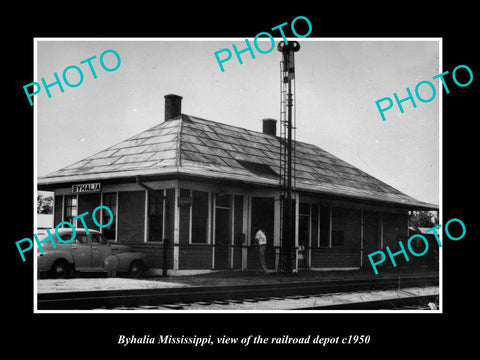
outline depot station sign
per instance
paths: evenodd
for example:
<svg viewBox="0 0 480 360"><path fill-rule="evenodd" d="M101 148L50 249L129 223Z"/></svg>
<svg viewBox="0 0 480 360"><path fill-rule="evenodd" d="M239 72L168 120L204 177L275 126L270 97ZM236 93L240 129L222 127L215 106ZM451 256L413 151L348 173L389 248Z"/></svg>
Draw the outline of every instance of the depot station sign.
<svg viewBox="0 0 480 360"><path fill-rule="evenodd" d="M72 193L85 193L100 192L101 190L101 183L88 183L84 184L76 184L72 185Z"/></svg>

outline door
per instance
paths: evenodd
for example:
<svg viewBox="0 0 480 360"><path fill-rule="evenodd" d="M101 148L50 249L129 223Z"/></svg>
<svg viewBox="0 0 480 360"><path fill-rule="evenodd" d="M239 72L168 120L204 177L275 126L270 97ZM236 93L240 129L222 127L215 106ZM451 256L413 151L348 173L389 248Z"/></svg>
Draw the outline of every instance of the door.
<svg viewBox="0 0 480 360"><path fill-rule="evenodd" d="M91 268L91 246L88 240L88 235L84 233L80 234L77 234L75 239L71 245L71 250L72 256L74 261L75 269L79 271L89 271Z"/></svg>
<svg viewBox="0 0 480 360"><path fill-rule="evenodd" d="M102 271L104 267L104 261L106 257L112 255L111 247L105 240L101 234L97 233L90 233L89 236L91 240L91 265L92 271Z"/></svg>
<svg viewBox="0 0 480 360"><path fill-rule="evenodd" d="M215 269L227 269L229 261L229 251L231 238L230 225L230 210L228 209L216 208L215 231Z"/></svg>
<svg viewBox="0 0 480 360"><path fill-rule="evenodd" d="M230 253L232 237L231 200L231 195L217 195L215 203L215 226L214 230L215 242L215 269L226 269L230 268Z"/></svg>

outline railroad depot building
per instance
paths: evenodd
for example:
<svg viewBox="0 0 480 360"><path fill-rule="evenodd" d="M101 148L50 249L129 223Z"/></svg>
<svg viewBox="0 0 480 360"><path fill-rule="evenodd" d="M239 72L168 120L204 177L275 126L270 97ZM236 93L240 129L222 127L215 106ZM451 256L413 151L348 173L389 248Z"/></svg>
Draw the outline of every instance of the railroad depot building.
<svg viewBox="0 0 480 360"><path fill-rule="evenodd" d="M54 225L66 220L81 228L82 222L72 218L87 211L91 214L98 205L107 205L115 218L108 228L99 229L107 239L130 246L147 254L151 272L160 271L164 265L171 270L195 270L256 269L258 261L254 245L254 234L260 227L267 236L266 260L268 268L278 270L280 265L280 222L281 212L279 182L280 137L276 136L276 120L263 119L263 133L180 113L182 97L168 94L165 98L165 121L143 132L87 158L38 179L38 189L51 191L55 193ZM389 246L392 251L399 249L398 241L408 239L408 211L439 209L436 205L417 201L316 146L295 141L295 246L294 269L353 269L370 266L367 254ZM98 229L89 215L85 218L88 228Z"/></svg>

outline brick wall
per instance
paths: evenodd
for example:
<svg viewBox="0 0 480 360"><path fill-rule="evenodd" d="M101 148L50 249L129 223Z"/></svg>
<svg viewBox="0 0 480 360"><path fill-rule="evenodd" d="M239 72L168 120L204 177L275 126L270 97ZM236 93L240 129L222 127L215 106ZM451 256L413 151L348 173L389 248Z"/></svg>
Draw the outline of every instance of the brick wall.
<svg viewBox="0 0 480 360"><path fill-rule="evenodd" d="M147 256L147 263L149 268L154 269L163 269L164 255L164 249L163 244L157 243L126 243L125 245L131 246L134 249L139 252L144 252ZM170 243L170 245L167 249L167 257L166 255L167 267L169 269L173 269L173 247Z"/></svg>
<svg viewBox="0 0 480 360"><path fill-rule="evenodd" d="M331 268L354 267L360 267L360 249L353 249L331 248L320 248L316 249L312 249L311 256L311 268Z"/></svg>
<svg viewBox="0 0 480 360"><path fill-rule="evenodd" d="M194 269L212 269L212 246L203 244L193 244L191 245L180 245L179 250L179 270Z"/></svg>

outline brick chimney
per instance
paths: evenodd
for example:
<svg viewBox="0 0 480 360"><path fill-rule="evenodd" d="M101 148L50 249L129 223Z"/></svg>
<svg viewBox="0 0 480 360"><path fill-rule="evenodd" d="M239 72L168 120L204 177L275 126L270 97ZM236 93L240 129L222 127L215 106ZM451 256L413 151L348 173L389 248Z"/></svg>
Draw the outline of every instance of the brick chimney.
<svg viewBox="0 0 480 360"><path fill-rule="evenodd" d="M269 118L265 118L267 119L263 119L263 133L269 135L276 136L276 126L277 120Z"/></svg>
<svg viewBox="0 0 480 360"><path fill-rule="evenodd" d="M181 108L182 96L179 96L174 94L164 95L165 99L165 121L171 120L172 119L180 115L181 115Z"/></svg>

